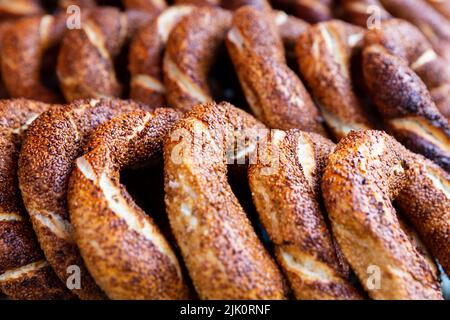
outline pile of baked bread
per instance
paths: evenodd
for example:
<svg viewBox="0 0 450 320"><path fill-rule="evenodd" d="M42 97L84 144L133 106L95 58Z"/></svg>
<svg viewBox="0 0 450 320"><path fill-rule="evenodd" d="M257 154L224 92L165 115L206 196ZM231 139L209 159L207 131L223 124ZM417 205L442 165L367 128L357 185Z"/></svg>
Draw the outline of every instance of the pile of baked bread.
<svg viewBox="0 0 450 320"><path fill-rule="evenodd" d="M0 291L9 299L439 299L445 298L450 262L450 2L427 0L179 0L169 4L162 0L128 0L118 1L64 0L59 1L13 0L0 2Z"/></svg>

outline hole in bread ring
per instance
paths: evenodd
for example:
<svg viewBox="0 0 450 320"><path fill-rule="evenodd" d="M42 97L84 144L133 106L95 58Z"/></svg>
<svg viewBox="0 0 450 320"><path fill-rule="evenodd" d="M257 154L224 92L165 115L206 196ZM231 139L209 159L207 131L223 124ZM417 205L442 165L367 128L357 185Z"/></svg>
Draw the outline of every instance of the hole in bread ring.
<svg viewBox="0 0 450 320"><path fill-rule="evenodd" d="M40 114L48 109L51 105L22 99L16 100L5 100L0 102L0 200L0 289L11 299L70 299L74 297L64 286L45 259L44 255L36 239L21 198L17 175L18 157L23 137L27 128Z"/></svg>
<svg viewBox="0 0 450 320"><path fill-rule="evenodd" d="M181 114L170 109L156 109L153 113L138 112L126 114L116 118L98 128L93 134L85 148L88 152L78 159L71 177L68 197L71 221L74 227L75 238L87 267L90 273L99 285L111 299L187 299L187 291L176 256L151 218L137 206L120 182L119 176L120 170L149 160L162 149L162 140Z"/></svg>
<svg viewBox="0 0 450 320"><path fill-rule="evenodd" d="M50 264L59 276L65 283L70 275L67 271L70 266L75 265L81 269L81 288L72 290L82 299L95 299L104 298L104 294L97 286L85 268L73 238L72 230L67 209L67 190L70 174L76 159L80 154L88 136L96 126L122 113L146 108L134 102L102 99L103 100L87 100L77 101L65 107L50 110L42 114L29 128L21 152L19 162L19 182L25 206L30 215L39 242Z"/></svg>
<svg viewBox="0 0 450 320"><path fill-rule="evenodd" d="M391 201L397 199L403 203L403 213L410 220L425 242L429 236L425 230L432 230L443 239L448 238L449 226L448 211L449 207L448 189L448 174L433 163L409 152L393 138L382 132L368 131L353 132L339 142L335 151L329 158L322 181L322 188L325 205L330 216L334 234L348 261L371 297L377 299L443 299L437 276L425 258L419 253L402 228ZM419 180L410 180L411 168L417 165L433 168L441 182L434 184L424 176ZM448 241L439 247L439 252L433 238L427 244L435 256L440 259L449 255ZM371 286L371 271L373 267L378 270L379 286ZM427 221L421 221L416 217L421 213L437 220L433 225L426 226ZM444 201L444 205L430 207L426 205L431 201ZM439 187L447 183L447 188ZM413 189L421 192L411 192ZM443 262L449 262L446 257ZM429 201L427 197L435 199Z"/></svg>

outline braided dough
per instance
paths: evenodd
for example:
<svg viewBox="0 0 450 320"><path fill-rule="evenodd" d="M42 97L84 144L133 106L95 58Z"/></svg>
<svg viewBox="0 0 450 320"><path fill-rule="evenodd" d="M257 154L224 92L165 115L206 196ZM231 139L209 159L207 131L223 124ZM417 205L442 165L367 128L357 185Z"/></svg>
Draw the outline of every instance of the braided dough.
<svg viewBox="0 0 450 320"><path fill-rule="evenodd" d="M238 163L254 150L256 140L240 146L235 151L233 140L228 140L234 133L249 132L265 128L249 115L227 103L216 104L211 103L194 107L182 120L177 123L166 141L164 148L166 207L172 229L182 253L186 265L194 285L201 299L284 299L286 294L281 274L269 255L261 244L243 210L228 184L226 158L232 151L231 160Z"/></svg>
<svg viewBox="0 0 450 320"><path fill-rule="evenodd" d="M22 139L27 127L39 114L48 109L50 105L21 99L19 100L5 100L0 102L0 227L0 289L9 297L15 299L69 299L73 297L56 275L44 257L36 238L23 205L18 183L17 174L18 156Z"/></svg>
<svg viewBox="0 0 450 320"><path fill-rule="evenodd" d="M356 25L363 27L377 27L373 24L379 19L380 22L391 18L391 16L380 3L380 0L341 0L342 4L342 9L346 20ZM371 17L375 19L371 21Z"/></svg>
<svg viewBox="0 0 450 320"><path fill-rule="evenodd" d="M434 203L447 197L447 205L426 208L429 217L437 220L432 227L423 227L429 230L436 226L444 237L446 250L439 255L449 255L448 246L449 225L448 212L448 174L423 158L411 154L393 138L382 132L368 130L351 133L340 141L334 153L329 157L322 181L322 188L325 204L331 219L334 234L344 254L366 290L373 299L442 299L439 283L436 275L425 258L417 250L401 227L391 201L396 198L404 186L407 188L401 200L411 203L411 209L404 212L418 216L421 211L413 206L419 202L423 204ZM410 167L420 166L423 170L432 169L429 177L423 176L427 182L421 182L413 178L409 180ZM370 270L373 266L380 271L380 287L370 286ZM416 221L421 224L427 224L430 220ZM407 186L410 181L415 181L412 186ZM418 188L423 191L412 193ZM433 200L426 199L430 196Z"/></svg>
<svg viewBox="0 0 450 320"><path fill-rule="evenodd" d="M301 73L317 102L326 123L335 138L339 140L351 131L371 128L371 123L362 103L355 93L351 76L351 58L356 47L360 44L364 34L364 30L341 21L336 20L320 23L313 26L299 37L296 51Z"/></svg>
<svg viewBox="0 0 450 320"><path fill-rule="evenodd" d="M300 80L286 64L282 42L275 27L264 14L251 7L247 6L236 11L233 21L233 25L227 36L227 47L231 57L246 97L256 117L272 128L283 129L297 128L309 132L325 133L318 111Z"/></svg>
<svg viewBox="0 0 450 320"><path fill-rule="evenodd" d="M327 158L334 148L334 143L319 135L293 130L286 132L281 131L272 131L270 138L259 147L263 157L257 164L251 164L249 168L249 180L254 202L262 222L274 245L277 260L288 279L297 299L358 299L363 298L347 280L348 275L340 263L331 235L328 230L319 204L320 196L320 178Z"/></svg>
<svg viewBox="0 0 450 320"><path fill-rule="evenodd" d="M49 110L32 123L29 129L21 151L19 163L19 181L25 206L30 216L40 244L50 264L65 283L69 275L67 271L68 266L77 265L81 270L82 275L81 288L72 290L82 299L103 299L104 295L86 270L73 238L72 227L70 223L66 200L69 177L75 161L80 154L88 136L96 126L122 113L131 111L144 107L133 102L114 100L90 100L76 102L63 108Z"/></svg>
<svg viewBox="0 0 450 320"><path fill-rule="evenodd" d="M404 42L395 42L396 46L392 46L391 38L398 39L394 34L402 35L404 31L409 35L408 31L414 31L414 27L401 28L405 22L395 21L384 22L382 29L368 32L365 40L366 44L363 53L363 68L364 76L368 89L379 112L384 119L386 126L397 139L413 151L420 153L435 161L448 171L450 171L450 127L448 119L441 114L433 101L429 91L414 70L421 73L424 78L432 79L433 65L437 66L442 65L441 60L431 59L433 51L424 51L419 47L421 43L416 43L416 38L412 37L409 43L407 37L400 37ZM428 67L422 67L428 63L431 70L427 70ZM435 76L439 77L436 71Z"/></svg>
<svg viewBox="0 0 450 320"><path fill-rule="evenodd" d="M89 151L77 160L71 177L68 198L71 221L73 225L75 238L85 263L90 273L109 298L116 299L187 299L187 289L183 281L180 267L173 251L150 217L145 214L133 201L131 197L120 183L119 170L148 160L162 149L162 142L172 126L179 118L179 113L169 109L156 109L153 113L135 112L120 116L101 126L94 132L84 149Z"/></svg>

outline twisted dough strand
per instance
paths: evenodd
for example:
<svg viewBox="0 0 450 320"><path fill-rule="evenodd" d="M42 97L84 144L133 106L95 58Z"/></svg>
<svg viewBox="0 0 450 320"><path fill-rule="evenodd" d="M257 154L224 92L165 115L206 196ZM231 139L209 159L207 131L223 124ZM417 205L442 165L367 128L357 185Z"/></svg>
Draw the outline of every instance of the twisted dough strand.
<svg viewBox="0 0 450 320"><path fill-rule="evenodd" d="M275 247L276 257L288 279L297 299L361 299L360 295L348 281L345 269L341 267L331 235L327 227L319 205L320 197L320 189L319 182L328 156L334 148L334 143L319 135L293 130L286 133L281 131L272 131L271 135L266 142L259 146L263 159L256 164L250 164L248 175L254 201L262 223L267 231Z"/></svg>
<svg viewBox="0 0 450 320"><path fill-rule="evenodd" d="M450 126L448 120L438 110L426 86L410 66L419 65L418 61L423 64L424 51L413 42L413 46L408 46L408 42L403 41L404 47L398 44L393 48L389 42L377 41L371 42L371 37L378 31L372 31L367 34L365 47L363 53L363 71L367 86L380 114L384 118L386 126L397 139L410 149L423 155L435 161L446 170L450 171ZM391 22L386 22L388 31ZM430 63L439 63L435 59Z"/></svg>
<svg viewBox="0 0 450 320"><path fill-rule="evenodd" d="M104 299L104 294L97 286L87 271L74 241L67 206L67 191L70 174L76 159L80 154L88 136L98 125L111 119L125 112L133 111L144 107L136 103L124 101L103 99L97 100L78 101L63 108L49 110L43 114L30 126L20 154L19 167L19 181L25 206L29 213L40 244L49 262L60 278L65 282L68 278L67 267L75 265L81 269L81 288L72 290L82 299Z"/></svg>
<svg viewBox="0 0 450 320"><path fill-rule="evenodd" d="M335 151L329 158L322 181L322 187L325 204L331 219L334 234L348 261L371 297L377 299L442 299L438 280L436 275L425 258L420 254L401 227L391 201L396 198L408 181L410 153L393 138L382 132L374 131L360 131L351 133L340 141ZM372 286L370 282L373 269L379 270L380 286ZM431 209L436 217L445 218L447 208L439 206ZM415 194L408 193L413 197L405 201L427 201L423 196L423 191ZM429 195L441 197L442 193L437 184ZM419 165L427 165L428 161L421 158ZM443 171L436 167L444 177ZM448 232L448 226L443 232Z"/></svg>
<svg viewBox="0 0 450 320"><path fill-rule="evenodd" d="M240 145L234 150L234 139L244 139L247 133L264 129L263 125L244 112L226 103L217 104L211 103L196 106L176 125L166 141L164 148L166 207L172 229L195 287L201 299L284 299L286 294L281 274L273 261L260 242L245 213L233 193L227 180L227 154L232 153L230 160L238 163L255 150L255 140Z"/></svg>
<svg viewBox="0 0 450 320"><path fill-rule="evenodd" d="M352 55L364 36L364 29L335 20L317 24L309 28L307 32L303 33L298 40L296 53L301 72L308 86L312 91L326 123L335 138L339 140L353 130L368 129L372 127L371 123L362 103L355 93L351 76L351 59Z"/></svg>
<svg viewBox="0 0 450 320"><path fill-rule="evenodd" d="M233 21L233 26L227 34L227 47L248 101L255 115L269 127L281 129L299 128L305 131L325 134L318 111L300 80L286 64L282 43L274 24L260 12L247 5L236 11Z"/></svg>
<svg viewBox="0 0 450 320"><path fill-rule="evenodd" d="M48 109L50 105L22 99L17 100L5 100L0 102L0 219L0 289L12 299L70 299L74 297L64 286L45 259L44 255L37 241L21 198L17 176L18 156L23 137L28 126L41 113Z"/></svg>
<svg viewBox="0 0 450 320"><path fill-rule="evenodd" d="M91 275L111 299L187 299L187 289L184 283L177 257L151 218L137 206L120 182L119 170L147 161L162 149L162 141L172 126L181 115L172 109L156 109L153 113L139 112L129 113L114 119L99 127L92 135L84 149L89 151L78 159L71 177L68 195L71 221L74 227L75 238L86 265ZM112 224L117 227L111 229Z"/></svg>

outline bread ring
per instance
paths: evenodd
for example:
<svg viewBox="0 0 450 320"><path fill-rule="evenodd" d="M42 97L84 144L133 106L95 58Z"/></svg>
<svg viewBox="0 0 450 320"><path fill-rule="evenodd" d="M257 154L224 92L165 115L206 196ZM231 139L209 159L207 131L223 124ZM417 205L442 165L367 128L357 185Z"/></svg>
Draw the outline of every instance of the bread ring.
<svg viewBox="0 0 450 320"><path fill-rule="evenodd" d="M271 8L270 3L266 0L175 0L175 4L187 4L191 5L210 6L217 6L221 5L225 9L233 10L237 9L242 6L251 5L255 7L260 10L270 10Z"/></svg>
<svg viewBox="0 0 450 320"><path fill-rule="evenodd" d="M391 200L395 199L407 179L410 153L393 138L382 132L368 130L351 133L340 141L334 153L330 155L322 180L322 191L326 207L331 219L333 232L348 261L371 297L377 299L442 299L438 279L423 256L419 254L401 227ZM370 286L371 268L379 270L380 286ZM442 206L432 209L435 216L446 215L448 224L448 206L442 213ZM413 194L407 201L427 201L421 192ZM442 191L435 187L427 194L433 197L441 197ZM422 165L428 162L422 158Z"/></svg>
<svg viewBox="0 0 450 320"><path fill-rule="evenodd" d="M138 28L150 20L151 16L134 11L121 12L117 8L103 7L94 10L89 14L89 18L82 24L82 28L68 31L63 38L57 64L57 71L63 93L67 101L83 98L121 97L122 88L116 77L113 60L120 52L126 40L136 32Z"/></svg>
<svg viewBox="0 0 450 320"><path fill-rule="evenodd" d="M328 22L323 22L310 27L308 31L302 34L298 40L296 51L301 73L307 85L311 89L327 125L335 138L339 140L353 130L368 129L372 127L371 123L362 103L355 93L351 76L351 68L350 61L355 48L360 44L365 30L338 20Z"/></svg>
<svg viewBox="0 0 450 320"><path fill-rule="evenodd" d="M58 2L58 6L62 9L66 10L67 9L71 6L74 5L78 6L82 8L92 8L96 7L96 1L94 0L59 0Z"/></svg>
<svg viewBox="0 0 450 320"><path fill-rule="evenodd" d="M0 227L0 289L11 299L69 299L73 297L56 275L46 260L39 246L21 199L17 176L18 157L21 141L27 127L39 114L48 109L49 105L32 101L21 100L5 100L0 102Z"/></svg>
<svg viewBox="0 0 450 320"><path fill-rule="evenodd" d="M390 53L407 61L412 70L422 79L427 86L437 106L443 115L450 119L450 67L447 61L436 54L431 45L424 36L417 28L405 21L394 19L383 23L381 28L370 30L366 36L366 46L375 45L381 45Z"/></svg>
<svg viewBox="0 0 450 320"><path fill-rule="evenodd" d="M180 121L175 126L164 147L166 206L171 226L181 251L190 276L201 299L282 299L286 297L282 277L276 266L258 239L237 199L234 195L227 181L226 153L229 147L234 145L233 141L226 140L230 135L246 133L253 130L260 130L265 128L249 115L227 103L216 104L212 103L196 106ZM255 149L255 139L245 146L239 145L233 154L232 159L237 161Z"/></svg>
<svg viewBox="0 0 450 320"><path fill-rule="evenodd" d="M30 126L20 154L19 167L19 181L25 206L30 216L40 244L49 262L60 278L65 282L69 276L67 270L68 266L77 265L81 271L81 288L72 290L82 299L100 299L105 297L86 270L73 238L66 201L68 183L71 171L76 159L80 154L90 132L98 125L122 113L132 111L142 107L136 103L117 100L92 100L88 101L78 101L61 109L53 109L43 114Z"/></svg>
<svg viewBox="0 0 450 320"><path fill-rule="evenodd" d="M439 13L429 4L424 0L380 0L384 7L393 15L399 18L409 21L417 26L427 37L432 44L438 54L442 56L446 60L450 63L450 21Z"/></svg>
<svg viewBox="0 0 450 320"><path fill-rule="evenodd" d="M279 7L290 14L291 14L311 23L315 23L318 22L332 19L332 4L333 0L274 0L273 3L276 7Z"/></svg>
<svg viewBox="0 0 450 320"><path fill-rule="evenodd" d="M65 15L62 14L54 16L48 15L25 18L13 23L4 36L2 40L2 55L1 64L2 74L7 76L3 76L3 81L11 97L22 97L47 102L57 102L61 100L56 93L45 87L40 78L40 73L43 55L45 51L59 41L65 29Z"/></svg>
<svg viewBox="0 0 450 320"><path fill-rule="evenodd" d="M19 17L35 15L42 14L43 10L40 4L40 0L16 0L12 1L0 1L0 19L11 18L15 18Z"/></svg>
<svg viewBox="0 0 450 320"><path fill-rule="evenodd" d="M233 25L228 34L226 43L242 87L254 114L267 125L272 128L284 129L297 128L310 132L315 132L325 134L318 111L300 80L291 69L287 66L281 41L277 32L269 19L262 13L249 6L237 10L234 16Z"/></svg>
<svg viewBox="0 0 450 320"><path fill-rule="evenodd" d="M447 1L426 0L428 4L429 3L432 6L439 12L448 19L450 19L450 3Z"/></svg>
<svg viewBox="0 0 450 320"><path fill-rule="evenodd" d="M286 133L282 131L272 131L270 139L260 147L264 155L263 160L249 166L249 180L254 202L262 223L274 244L277 260L288 279L297 299L361 299L360 295L348 281L347 276L341 268L331 235L328 230L318 202L319 197L321 172L325 165L326 160L334 147L333 143L320 135L301 132L297 130L292 130Z"/></svg>
<svg viewBox="0 0 450 320"><path fill-rule="evenodd" d="M391 16L380 3L380 0L341 0L343 13L346 20L356 25L367 28L375 27L376 20L383 21L391 18ZM372 16L375 20L371 21ZM376 11L374 10L376 7Z"/></svg>
<svg viewBox="0 0 450 320"><path fill-rule="evenodd" d="M405 46L406 50L393 50L382 43L375 42L371 43L371 31L366 36L367 43L363 52L363 68L364 76L368 89L379 112L385 121L385 125L396 138L406 146L415 152L420 153L435 161L448 171L450 171L450 126L448 120L438 110L426 86L410 66L416 64L411 58L418 57L414 55L416 47ZM400 29L395 28L396 32Z"/></svg>
<svg viewBox="0 0 450 320"><path fill-rule="evenodd" d="M162 149L162 142L172 126L179 118L179 113L169 109L157 109L154 113L136 112L123 115L99 127L93 134L85 149L89 151L77 160L71 177L68 198L71 219L74 229L75 238L83 258L90 273L110 299L187 299L187 288L183 281L180 267L176 256L152 219L148 216L136 205L119 180L119 170L148 160Z"/></svg>
<svg viewBox="0 0 450 320"><path fill-rule="evenodd" d="M162 59L164 50L170 33L176 24L185 16L192 12L193 7L185 5L176 5L170 7L162 12L148 27L141 28L134 37L130 46L129 57L129 68L131 75L131 99L140 101L151 106L161 106L165 104L165 88L162 82Z"/></svg>
<svg viewBox="0 0 450 320"><path fill-rule="evenodd" d="M219 8L204 7L199 9L193 14L187 16L178 23L172 31L168 40L163 63L164 82L167 94L166 97L170 106L185 111L197 104L212 101L211 93L207 83L208 72L214 61L231 23L231 15L229 12Z"/></svg>

